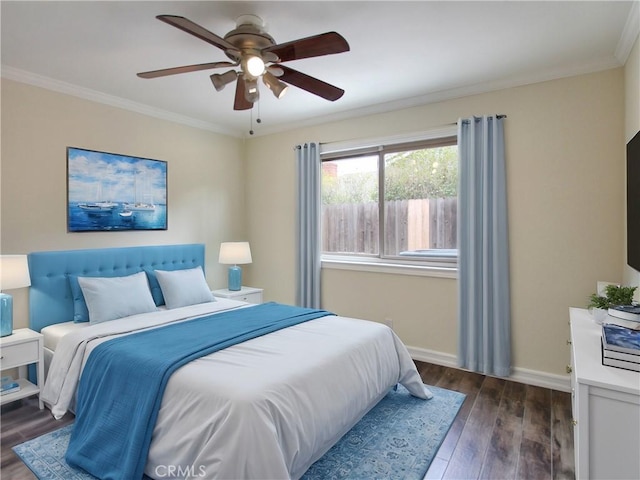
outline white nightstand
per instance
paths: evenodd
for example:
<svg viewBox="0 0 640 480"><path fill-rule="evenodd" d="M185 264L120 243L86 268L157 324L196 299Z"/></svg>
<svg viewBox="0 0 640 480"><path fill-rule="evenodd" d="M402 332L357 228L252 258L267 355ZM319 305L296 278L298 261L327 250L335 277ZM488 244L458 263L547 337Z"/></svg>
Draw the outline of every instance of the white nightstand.
<svg viewBox="0 0 640 480"><path fill-rule="evenodd" d="M248 287L242 286L240 291L231 291L227 289L221 289L212 291L214 297L216 297L243 301L255 304L259 304L263 302L263 289L259 288Z"/></svg>
<svg viewBox="0 0 640 480"><path fill-rule="evenodd" d="M23 328L14 330L12 335L0 338L0 370L18 367L19 373L19 377L17 380L21 387L19 391L0 396L0 404L4 404L36 394L38 394L39 400L39 408L43 410L43 403L39 395L40 387L44 381L44 366L43 335L27 328ZM37 373L37 384L35 385L27 380L27 365L36 363Z"/></svg>

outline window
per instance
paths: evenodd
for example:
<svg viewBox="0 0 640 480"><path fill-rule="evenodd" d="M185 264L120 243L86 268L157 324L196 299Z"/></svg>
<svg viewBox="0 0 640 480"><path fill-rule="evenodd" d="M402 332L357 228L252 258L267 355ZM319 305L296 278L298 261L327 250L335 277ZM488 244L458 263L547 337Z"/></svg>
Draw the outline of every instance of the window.
<svg viewBox="0 0 640 480"><path fill-rule="evenodd" d="M447 264L451 267L457 260L457 213L458 157L456 135L447 137L408 143L377 146L322 155L322 256L339 256L361 261L383 261L394 263Z"/></svg>

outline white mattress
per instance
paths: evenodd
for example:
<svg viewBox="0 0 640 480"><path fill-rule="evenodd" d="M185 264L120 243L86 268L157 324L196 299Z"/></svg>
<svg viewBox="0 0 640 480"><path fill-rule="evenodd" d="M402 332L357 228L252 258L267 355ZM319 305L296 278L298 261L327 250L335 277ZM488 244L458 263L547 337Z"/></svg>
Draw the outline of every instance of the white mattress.
<svg viewBox="0 0 640 480"><path fill-rule="evenodd" d="M44 348L55 352L56 349L59 342L66 334L86 328L90 325L88 322L76 323L71 321L69 322L61 323L48 326L42 329L41 332L44 338Z"/></svg>

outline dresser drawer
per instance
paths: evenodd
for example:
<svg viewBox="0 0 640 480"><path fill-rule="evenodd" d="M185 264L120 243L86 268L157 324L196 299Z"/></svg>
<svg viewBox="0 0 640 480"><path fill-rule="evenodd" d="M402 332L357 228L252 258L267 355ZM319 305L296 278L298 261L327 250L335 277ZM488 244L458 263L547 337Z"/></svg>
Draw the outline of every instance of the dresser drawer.
<svg viewBox="0 0 640 480"><path fill-rule="evenodd" d="M37 362L39 359L38 342L34 341L1 347L0 361L1 369L5 369Z"/></svg>
<svg viewBox="0 0 640 480"><path fill-rule="evenodd" d="M251 287L246 287L242 286L241 290L233 291L226 289L213 290L212 293L215 297L247 302L254 304L259 304L263 302L263 289Z"/></svg>
<svg viewBox="0 0 640 480"><path fill-rule="evenodd" d="M234 297L234 300L238 300L247 302L255 304L259 304L262 303L262 293L260 292L254 292L256 293L252 293L243 295L236 297Z"/></svg>

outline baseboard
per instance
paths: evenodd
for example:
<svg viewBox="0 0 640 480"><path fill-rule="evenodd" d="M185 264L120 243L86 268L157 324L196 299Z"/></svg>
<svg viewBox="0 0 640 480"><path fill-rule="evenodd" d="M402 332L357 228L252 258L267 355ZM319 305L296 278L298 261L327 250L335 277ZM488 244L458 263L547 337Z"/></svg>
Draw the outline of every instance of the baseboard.
<svg viewBox="0 0 640 480"><path fill-rule="evenodd" d="M512 374L508 379L517 382L565 392L571 392L570 376L560 375L520 368L514 368ZM407 348L411 356L414 360L426 362L453 368L458 368L457 363L456 356L449 354L421 348L408 346Z"/></svg>
<svg viewBox="0 0 640 480"><path fill-rule="evenodd" d="M449 354L435 351L416 347L407 346L407 349L414 360L426 362L448 367L457 368L456 356Z"/></svg>

